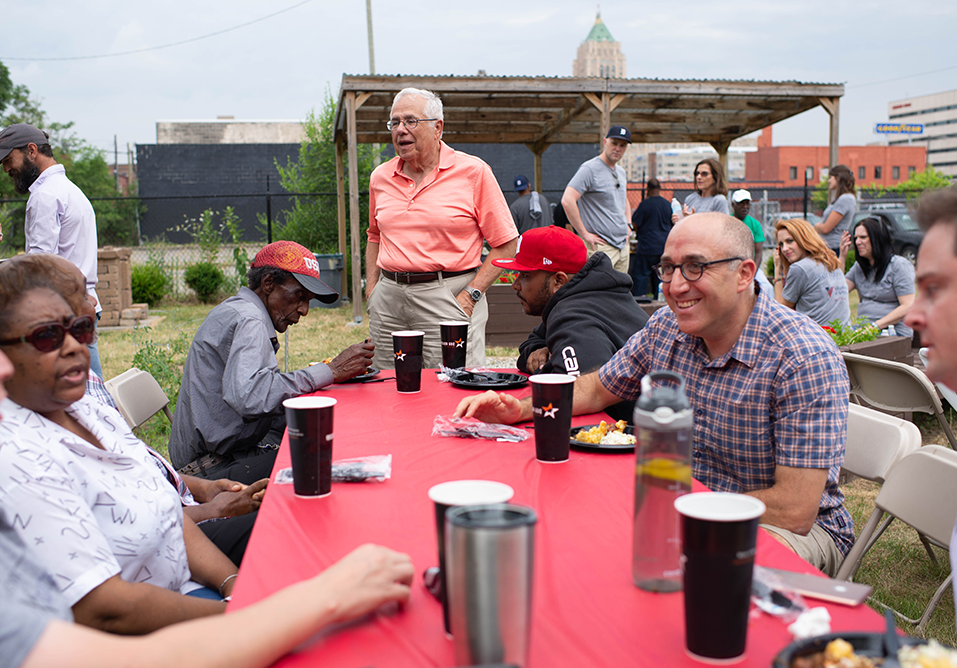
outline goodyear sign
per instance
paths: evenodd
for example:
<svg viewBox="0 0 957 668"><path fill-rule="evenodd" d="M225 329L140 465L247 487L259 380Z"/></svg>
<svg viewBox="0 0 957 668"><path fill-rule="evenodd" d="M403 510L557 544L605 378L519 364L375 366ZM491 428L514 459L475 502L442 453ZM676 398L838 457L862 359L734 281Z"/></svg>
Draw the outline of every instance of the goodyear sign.
<svg viewBox="0 0 957 668"><path fill-rule="evenodd" d="M875 132L881 134L923 134L923 124L895 123L876 123Z"/></svg>

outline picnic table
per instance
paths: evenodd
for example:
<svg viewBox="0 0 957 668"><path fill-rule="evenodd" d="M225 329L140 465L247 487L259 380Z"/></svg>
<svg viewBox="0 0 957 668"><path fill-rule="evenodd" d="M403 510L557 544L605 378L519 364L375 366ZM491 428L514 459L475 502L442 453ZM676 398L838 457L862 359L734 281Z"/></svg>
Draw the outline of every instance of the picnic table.
<svg viewBox="0 0 957 668"><path fill-rule="evenodd" d="M342 666L438 667L455 665L452 641L444 635L441 604L426 591L420 573L438 563L433 508L426 491L435 483L462 478L504 481L515 489L513 502L536 510L534 587L529 666L546 668L597 666L701 666L684 653L683 595L646 593L633 585L631 575L634 455L573 452L567 464L542 464L535 459L534 436L520 443L432 436L432 423L437 415L450 416L460 399L471 392L439 381L432 370L424 370L421 394L397 394L391 370L380 375L384 382L331 386L316 394L336 397L333 459L392 454L392 479L379 483L334 483L331 495L320 499L295 498L291 485L269 485L228 610L232 612L322 570L362 543L373 542L410 554L417 570L408 604L323 633L276 664L286 667L322 665L331 668ZM750 622L746 657L737 666L770 666L774 656L793 639L782 622L759 612ZM869 608L827 604L835 631L881 631L884 620ZM820 573L760 530L755 563L804 573ZM284 438L273 474L291 464ZM573 417L573 426L597 424L605 415ZM528 387L509 390L518 397L530 394ZM716 601L715 614L721 614L721 601Z"/></svg>

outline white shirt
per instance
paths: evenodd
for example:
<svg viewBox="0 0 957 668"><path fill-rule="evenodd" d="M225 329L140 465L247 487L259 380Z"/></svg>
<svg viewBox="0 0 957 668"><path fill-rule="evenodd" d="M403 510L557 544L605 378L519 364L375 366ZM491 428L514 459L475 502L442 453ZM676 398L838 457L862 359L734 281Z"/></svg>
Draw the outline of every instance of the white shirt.
<svg viewBox="0 0 957 668"><path fill-rule="evenodd" d="M144 444L137 439L117 412L86 395L66 411L92 433L106 450L100 449L36 413L6 399L0 405L0 512L51 576L71 607L104 581L118 573L127 582L144 582L185 594L198 586L191 582L183 534L183 513L178 493L160 474Z"/></svg>
<svg viewBox="0 0 957 668"><path fill-rule="evenodd" d="M56 164L45 169L30 187L30 196L27 203L25 219L26 253L48 253L61 256L76 265L86 277L87 292L96 298L95 287L97 283L97 233L95 215L92 205L80 189L67 178L63 165ZM97 312L102 311L97 297Z"/></svg>

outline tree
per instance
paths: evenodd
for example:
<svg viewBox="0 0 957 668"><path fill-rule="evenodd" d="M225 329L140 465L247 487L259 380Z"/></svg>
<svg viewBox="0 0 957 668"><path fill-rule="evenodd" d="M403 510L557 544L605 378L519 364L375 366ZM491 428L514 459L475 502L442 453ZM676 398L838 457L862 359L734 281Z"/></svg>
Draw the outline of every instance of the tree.
<svg viewBox="0 0 957 668"><path fill-rule="evenodd" d="M73 129L73 122L61 123L49 121L38 100L31 98L28 86L11 84L7 68L0 62L0 128L17 123L28 123L42 129L49 134L55 160L64 165L69 177L92 202L97 218L98 238L100 245L130 245L138 242L136 231L138 201L102 201L94 198L113 197L126 193L117 193L112 172L102 153L77 136ZM24 223L27 198L16 193L10 178L0 174L0 200L17 200L0 205L0 222L4 235L1 244L10 249L22 250L25 244Z"/></svg>
<svg viewBox="0 0 957 668"><path fill-rule="evenodd" d="M318 114L312 109L303 124L305 137L301 144L298 160L289 159L285 166L276 163L282 185L288 192L303 193L319 193L318 195L293 197L292 207L280 213L275 238L293 240L318 253L338 253L338 207L336 197L336 182L334 128L335 101L328 89L321 110ZM374 146L360 145L358 149L358 166L360 199L360 244L364 253L368 223L368 202L367 195L370 175L373 168ZM345 187L347 193L349 186L347 177Z"/></svg>
<svg viewBox="0 0 957 668"><path fill-rule="evenodd" d="M938 189L950 186L952 182L949 176L937 170L932 166L928 166L925 170L911 174L908 180L887 188L886 190L890 192L905 193L908 200L917 198L925 191Z"/></svg>

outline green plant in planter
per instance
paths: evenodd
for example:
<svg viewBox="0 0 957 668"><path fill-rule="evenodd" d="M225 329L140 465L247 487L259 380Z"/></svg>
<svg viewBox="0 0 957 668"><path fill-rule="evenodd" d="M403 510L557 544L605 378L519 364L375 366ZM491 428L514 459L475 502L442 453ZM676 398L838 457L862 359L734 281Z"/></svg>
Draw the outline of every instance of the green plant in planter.
<svg viewBox="0 0 957 668"><path fill-rule="evenodd" d="M215 263L208 261L201 261L187 267L184 273L184 281L197 295L203 303L209 303L215 299L224 283L225 279L224 273Z"/></svg>
<svg viewBox="0 0 957 668"><path fill-rule="evenodd" d="M857 318L848 326L843 325L839 320L833 320L828 325L823 327L830 335L838 347L850 345L876 339L880 333L880 329L870 324L863 318Z"/></svg>
<svg viewBox="0 0 957 668"><path fill-rule="evenodd" d="M505 271L500 275L496 281L497 284L511 285L517 277L517 272Z"/></svg>

